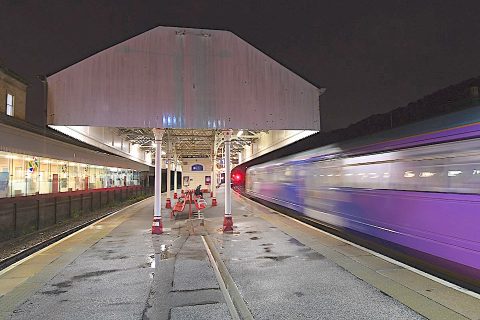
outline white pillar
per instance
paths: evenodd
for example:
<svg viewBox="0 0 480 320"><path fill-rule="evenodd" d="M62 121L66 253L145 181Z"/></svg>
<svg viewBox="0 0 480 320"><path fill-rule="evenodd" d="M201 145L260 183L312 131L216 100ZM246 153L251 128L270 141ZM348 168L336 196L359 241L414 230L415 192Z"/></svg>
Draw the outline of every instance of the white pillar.
<svg viewBox="0 0 480 320"><path fill-rule="evenodd" d="M168 180L167 187L167 198L171 199L170 198L171 194L171 179L172 181L171 172L171 163L172 161L170 157L169 157L167 161L167 182Z"/></svg>
<svg viewBox="0 0 480 320"><path fill-rule="evenodd" d="M178 157L175 153L174 158L174 196L175 200L177 197L177 185L178 181L177 174L177 169Z"/></svg>
<svg viewBox="0 0 480 320"><path fill-rule="evenodd" d="M214 155L212 159L212 164L211 179L211 183L212 197L216 197L216 155Z"/></svg>
<svg viewBox="0 0 480 320"><path fill-rule="evenodd" d="M171 208L171 179L172 181L171 172L171 158L168 157L166 161L167 174L167 178L166 189L167 187L166 194L167 192L166 199L166 208Z"/></svg>
<svg viewBox="0 0 480 320"><path fill-rule="evenodd" d="M156 149L155 158L155 188L154 211L154 216L152 226L152 234L159 234L163 233L163 228L161 212L161 192L162 164L161 160L162 146L162 141L164 130L156 128L152 130L154 131Z"/></svg>
<svg viewBox="0 0 480 320"><path fill-rule="evenodd" d="M223 132L225 139L224 141L225 145L225 211L223 229L224 232L233 232L233 224L231 208L231 177L230 166L231 168L230 159L230 146L231 140L232 130L227 130Z"/></svg>
<svg viewBox="0 0 480 320"><path fill-rule="evenodd" d="M172 180L171 173L171 141L168 141L168 145L166 161L167 174L166 185L166 193L167 191L166 200L166 207L164 208L170 209L171 207L171 184Z"/></svg>
<svg viewBox="0 0 480 320"><path fill-rule="evenodd" d="M212 158L212 162L211 181L211 192L212 202L212 206L216 206L217 205L216 194L216 155L214 154Z"/></svg>

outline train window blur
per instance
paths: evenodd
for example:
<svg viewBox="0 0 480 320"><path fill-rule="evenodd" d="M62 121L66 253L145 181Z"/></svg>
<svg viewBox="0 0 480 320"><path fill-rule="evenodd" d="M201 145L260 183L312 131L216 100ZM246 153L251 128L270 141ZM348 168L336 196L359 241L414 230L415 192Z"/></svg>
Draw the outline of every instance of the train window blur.
<svg viewBox="0 0 480 320"><path fill-rule="evenodd" d="M287 163L280 165L264 165L250 170L247 176L252 174L252 179L258 183L270 182L295 184L298 189L308 190L341 187L346 188L385 189L415 191L468 193L480 194L480 152L471 150L479 150L480 140L455 142L455 150L451 151L453 144L449 143L419 147L369 155L318 161L303 161L297 164ZM247 182L247 190L251 187Z"/></svg>

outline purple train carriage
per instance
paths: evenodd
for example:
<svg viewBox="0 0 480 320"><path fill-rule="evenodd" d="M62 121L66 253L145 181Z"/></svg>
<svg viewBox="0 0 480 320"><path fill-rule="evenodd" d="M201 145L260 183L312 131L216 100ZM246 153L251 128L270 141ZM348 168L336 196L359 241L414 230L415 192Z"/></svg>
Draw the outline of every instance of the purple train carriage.
<svg viewBox="0 0 480 320"><path fill-rule="evenodd" d="M338 144L325 146L248 167L245 173L245 194L257 200L286 210L300 217L317 223L391 256L478 292L480 287L480 122L480 106L452 114L398 128L383 133Z"/></svg>

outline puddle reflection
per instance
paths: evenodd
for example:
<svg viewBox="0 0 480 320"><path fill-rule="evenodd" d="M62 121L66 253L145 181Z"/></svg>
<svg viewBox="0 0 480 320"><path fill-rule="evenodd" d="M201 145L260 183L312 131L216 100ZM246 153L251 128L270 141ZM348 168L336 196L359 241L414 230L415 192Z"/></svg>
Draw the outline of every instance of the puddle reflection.
<svg viewBox="0 0 480 320"><path fill-rule="evenodd" d="M150 264L150 267L154 269L158 266L159 266L159 262L160 260L164 260L170 258L172 255L168 248L171 247L164 244L163 244L161 245L160 246L160 252L158 253L150 254L147 259L149 264Z"/></svg>

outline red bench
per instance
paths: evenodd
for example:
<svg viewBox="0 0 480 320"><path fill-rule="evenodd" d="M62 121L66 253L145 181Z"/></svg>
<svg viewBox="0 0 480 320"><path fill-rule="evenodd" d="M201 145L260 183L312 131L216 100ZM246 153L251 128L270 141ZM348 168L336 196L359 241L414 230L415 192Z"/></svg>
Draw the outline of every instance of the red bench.
<svg viewBox="0 0 480 320"><path fill-rule="evenodd" d="M170 217L171 219L174 218L176 212L183 212L183 211L185 207L186 202L184 198L185 197L180 197L175 205L172 210L171 213Z"/></svg>
<svg viewBox="0 0 480 320"><path fill-rule="evenodd" d="M196 197L194 200L195 206L197 210L196 214L198 218L203 218L203 213L200 211L206 208L207 204L205 200L201 197Z"/></svg>

